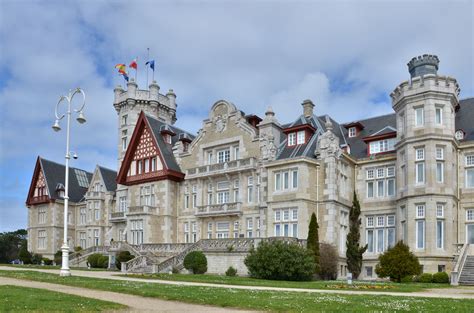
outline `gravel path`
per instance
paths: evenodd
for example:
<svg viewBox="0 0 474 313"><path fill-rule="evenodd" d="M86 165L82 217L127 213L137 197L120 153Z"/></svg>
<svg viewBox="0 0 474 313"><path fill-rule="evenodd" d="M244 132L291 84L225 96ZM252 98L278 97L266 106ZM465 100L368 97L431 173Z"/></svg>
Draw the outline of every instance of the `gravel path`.
<svg viewBox="0 0 474 313"><path fill-rule="evenodd" d="M340 290L305 289L299 288L286 288L276 287L254 286L247 286L229 285L205 283L169 281L154 279L146 279L118 276L118 272L98 271L89 271L71 270L72 275L76 276L97 278L117 280L133 281L151 283L167 284L172 285L201 286L219 288L227 288L251 290L260 290L283 291L317 293L338 294L381 295L385 295L405 297L418 297L439 298L462 299L474 299L474 287L443 288L431 289L418 292L397 292L375 291ZM58 274L60 270L54 269L33 269L13 267L5 267L0 266L0 270L28 270L35 271Z"/></svg>
<svg viewBox="0 0 474 313"><path fill-rule="evenodd" d="M202 305L190 304L179 302L162 300L155 298L142 297L120 293L110 292L83 288L40 282L15 279L3 277L0 277L0 285L12 285L17 286L43 289L90 298L118 303L128 306L127 312L134 311L175 312L238 312L251 312L247 311L225 308L215 307Z"/></svg>

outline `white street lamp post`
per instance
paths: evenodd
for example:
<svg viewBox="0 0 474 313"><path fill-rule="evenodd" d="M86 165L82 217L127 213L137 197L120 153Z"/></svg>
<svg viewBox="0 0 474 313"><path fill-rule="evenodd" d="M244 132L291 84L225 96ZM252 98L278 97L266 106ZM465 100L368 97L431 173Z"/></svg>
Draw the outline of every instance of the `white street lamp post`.
<svg viewBox="0 0 474 313"><path fill-rule="evenodd" d="M61 130L59 123L67 114L66 143L65 168L65 180L64 203L64 225L63 244L61 248L62 252L62 266L60 272L60 276L71 276L69 265L69 249L67 237L68 221L69 183L69 160L72 152L69 150L70 132L71 103L74 96L79 93L83 96L83 101L78 110L74 108L74 112L78 113L77 121L81 124L86 122L83 112L83 109L85 105L85 94L83 90L79 88L77 88L69 92L68 96L61 96L56 106L55 111L56 120L53 126L52 125L53 130L57 132ZM58 112L59 105L65 100L67 103L67 113L60 115Z"/></svg>

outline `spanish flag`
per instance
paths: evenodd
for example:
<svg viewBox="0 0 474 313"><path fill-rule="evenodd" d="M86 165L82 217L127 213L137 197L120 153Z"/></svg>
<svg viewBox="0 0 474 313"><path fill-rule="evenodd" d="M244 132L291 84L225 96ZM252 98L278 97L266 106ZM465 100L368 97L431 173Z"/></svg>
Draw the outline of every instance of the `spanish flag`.
<svg viewBox="0 0 474 313"><path fill-rule="evenodd" d="M135 58L129 65L130 68L135 68L133 69L137 70L137 58Z"/></svg>
<svg viewBox="0 0 474 313"><path fill-rule="evenodd" d="M126 65L124 64L118 64L114 66L116 67L115 68L119 70L117 71L121 74L126 74Z"/></svg>

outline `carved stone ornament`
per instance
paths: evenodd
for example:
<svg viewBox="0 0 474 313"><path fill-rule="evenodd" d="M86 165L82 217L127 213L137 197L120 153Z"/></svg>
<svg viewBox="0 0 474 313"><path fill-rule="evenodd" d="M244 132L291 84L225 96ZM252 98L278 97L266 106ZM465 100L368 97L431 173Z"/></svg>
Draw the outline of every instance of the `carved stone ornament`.
<svg viewBox="0 0 474 313"><path fill-rule="evenodd" d="M269 135L265 134L264 134L261 139L261 149L262 159L274 160L276 157L277 148L274 142L274 136L270 134Z"/></svg>
<svg viewBox="0 0 474 313"><path fill-rule="evenodd" d="M216 131L220 132L224 131L225 128L227 123L227 117L226 115L222 116L223 115L218 115L216 119L215 118L215 123Z"/></svg>

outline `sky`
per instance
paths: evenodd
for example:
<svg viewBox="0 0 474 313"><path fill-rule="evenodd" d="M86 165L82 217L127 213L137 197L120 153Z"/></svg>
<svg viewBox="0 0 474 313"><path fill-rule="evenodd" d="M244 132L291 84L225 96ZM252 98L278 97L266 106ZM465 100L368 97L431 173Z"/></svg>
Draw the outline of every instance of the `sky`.
<svg viewBox="0 0 474 313"><path fill-rule="evenodd" d="M165 94L171 87L177 95L177 126L195 132L199 130L212 105L221 98L230 101L245 112L263 116L268 106L272 106L280 123L288 123L302 113L301 101L311 99L315 104L315 114L328 114L341 123L392 112L389 94L400 82L410 78L406 63L413 57L427 53L439 55L439 73L455 77L461 86L461 98L474 97L474 48L473 1L465 0L439 1L196 1L108 1L100 0L66 1L0 0L0 232L27 227L26 199L37 155L63 164L65 152L65 132L53 133L54 112L59 96L76 87L84 88L87 97L85 111L87 123L83 125L73 122L71 127L71 149L77 152L79 159L71 161L71 165L93 172L96 163L116 170L117 150L117 114L113 107L113 88L125 83L113 67L118 63L128 63L137 56L139 68L137 75L138 87L145 90L147 47L156 63L155 78Z"/></svg>

